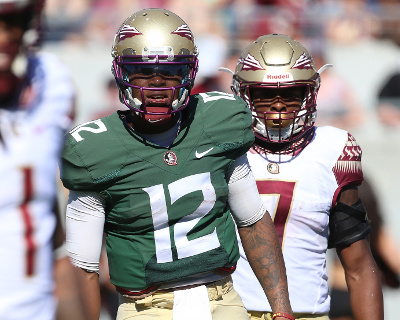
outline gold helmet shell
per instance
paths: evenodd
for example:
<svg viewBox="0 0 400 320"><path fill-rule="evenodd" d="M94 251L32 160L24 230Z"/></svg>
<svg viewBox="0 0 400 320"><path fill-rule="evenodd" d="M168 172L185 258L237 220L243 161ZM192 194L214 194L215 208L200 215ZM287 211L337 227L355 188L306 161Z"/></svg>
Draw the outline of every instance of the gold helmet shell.
<svg viewBox="0 0 400 320"><path fill-rule="evenodd" d="M316 98L320 83L320 77L313 60L307 49L289 36L280 34L268 34L260 37L246 48L238 60L232 82L232 89L234 93L241 96L247 103L253 112L253 128L257 137L268 142L287 142L297 140L314 125L316 113ZM271 112L256 112L251 97L251 88L279 88L303 85L306 89L301 109L296 112L287 113ZM270 126L269 123L276 123L277 118L282 120L279 128Z"/></svg>
<svg viewBox="0 0 400 320"><path fill-rule="evenodd" d="M125 20L116 33L112 50L113 59L117 56L134 55L141 55L145 56L149 54L149 48L168 48L168 53L176 55L198 55L198 51L194 41L194 36L186 23L178 16L172 12L164 9L144 9L133 14Z"/></svg>

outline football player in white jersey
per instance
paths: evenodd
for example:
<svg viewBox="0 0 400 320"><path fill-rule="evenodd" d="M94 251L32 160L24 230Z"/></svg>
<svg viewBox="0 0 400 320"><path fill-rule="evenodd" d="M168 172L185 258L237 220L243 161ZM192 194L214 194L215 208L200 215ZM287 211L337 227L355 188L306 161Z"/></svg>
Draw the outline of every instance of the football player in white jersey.
<svg viewBox="0 0 400 320"><path fill-rule="evenodd" d="M63 248L64 234L59 218L56 214L57 176L59 159L65 131L71 125L74 97L74 91L66 69L53 56L35 52L40 39L40 14L43 5L42 1L32 0L0 0L0 187L0 319L5 320L49 320L58 319L84 319L76 291L74 270ZM64 285L55 287L55 283Z"/></svg>
<svg viewBox="0 0 400 320"><path fill-rule="evenodd" d="M332 127L314 127L317 110L316 105L317 94L320 84L320 74L328 64L317 71L314 61L307 50L299 43L287 35L271 34L260 37L245 49L238 62L233 77L232 90L245 100L252 112L255 142L248 153L248 159L264 202L273 219L281 243L288 276L289 297L296 319L328 319L330 300L328 292L326 261L326 250L335 247L345 270L347 284L351 295L351 303L357 320L383 319L383 298L376 265L370 251L368 239L370 227L366 212L358 196L358 187L363 181L361 162L361 149L351 133ZM245 253L242 249L237 269L233 274L234 286L241 296L252 319L273 319L269 305L248 263Z"/></svg>

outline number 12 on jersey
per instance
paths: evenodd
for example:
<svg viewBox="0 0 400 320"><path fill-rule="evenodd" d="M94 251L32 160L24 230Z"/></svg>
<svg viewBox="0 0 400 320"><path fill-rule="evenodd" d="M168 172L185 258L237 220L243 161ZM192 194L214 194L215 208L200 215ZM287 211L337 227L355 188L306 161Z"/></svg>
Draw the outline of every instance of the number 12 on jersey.
<svg viewBox="0 0 400 320"><path fill-rule="evenodd" d="M188 241L187 235L197 224L200 220L210 212L216 201L216 194L211 182L210 172L187 176L168 185L168 190L171 200L171 205L179 199L192 192L201 191L203 195L203 200L197 209L193 212L181 218L174 226L174 240L178 256L178 259L189 257L220 247L220 244L215 227L211 233ZM163 185L160 184L142 189L149 195L154 229L157 263L164 263L173 261L171 240L165 192Z"/></svg>

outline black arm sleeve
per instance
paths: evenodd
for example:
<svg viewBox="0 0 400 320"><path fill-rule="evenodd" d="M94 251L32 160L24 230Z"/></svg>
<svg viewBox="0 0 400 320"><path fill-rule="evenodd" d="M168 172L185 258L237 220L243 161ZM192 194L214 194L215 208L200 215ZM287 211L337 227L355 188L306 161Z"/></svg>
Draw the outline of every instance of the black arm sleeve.
<svg viewBox="0 0 400 320"><path fill-rule="evenodd" d="M339 202L337 204L331 212L329 223L329 230L330 232L328 242L328 248L342 247L347 246L359 240L366 238L371 231L370 223L367 216L367 213L360 199L355 204L350 206Z"/></svg>

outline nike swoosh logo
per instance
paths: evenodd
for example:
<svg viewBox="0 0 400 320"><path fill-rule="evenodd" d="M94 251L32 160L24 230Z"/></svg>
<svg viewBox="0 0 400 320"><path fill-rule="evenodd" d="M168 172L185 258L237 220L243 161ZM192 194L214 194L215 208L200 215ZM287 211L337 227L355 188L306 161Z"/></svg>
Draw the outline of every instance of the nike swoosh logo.
<svg viewBox="0 0 400 320"><path fill-rule="evenodd" d="M213 150L213 147L211 147L211 148L201 153L200 153L196 150L195 154L196 158L200 159L201 158L203 157L212 150Z"/></svg>

